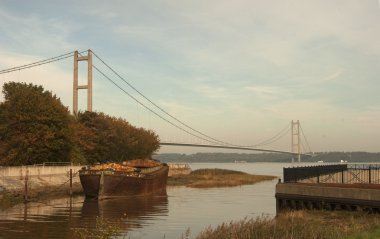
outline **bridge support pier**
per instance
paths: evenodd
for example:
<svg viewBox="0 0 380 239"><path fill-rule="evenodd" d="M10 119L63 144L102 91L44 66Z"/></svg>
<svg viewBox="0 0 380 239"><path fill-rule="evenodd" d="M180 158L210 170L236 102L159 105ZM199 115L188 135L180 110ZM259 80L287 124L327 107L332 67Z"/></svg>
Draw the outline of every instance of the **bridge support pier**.
<svg viewBox="0 0 380 239"><path fill-rule="evenodd" d="M298 158L298 163L302 162L301 161L301 157L300 138L300 125L299 120L295 121L292 120L291 123L291 152L293 153L292 160L292 164L294 161L294 155L297 154Z"/></svg>
<svg viewBox="0 0 380 239"><path fill-rule="evenodd" d="M87 111L92 111L92 53L90 49L89 48L87 56L78 56L78 51L74 51L74 66L73 87L73 114L76 116L78 112L78 90L81 89L87 89ZM78 62L81 61L87 61L88 65L87 80L87 85L78 85Z"/></svg>

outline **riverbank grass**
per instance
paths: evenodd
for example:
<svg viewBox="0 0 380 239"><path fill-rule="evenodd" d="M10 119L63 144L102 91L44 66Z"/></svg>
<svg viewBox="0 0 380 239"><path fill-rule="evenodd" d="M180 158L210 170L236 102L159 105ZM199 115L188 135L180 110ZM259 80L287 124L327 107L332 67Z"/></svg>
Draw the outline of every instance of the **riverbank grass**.
<svg viewBox="0 0 380 239"><path fill-rule="evenodd" d="M261 175L253 175L238 171L222 169L200 169L192 171L189 175L181 175L170 177L168 179L168 185L173 186L185 186L197 188L223 187L227 187L238 186L242 185L253 184L263 181L276 179L277 177L273 176Z"/></svg>
<svg viewBox="0 0 380 239"><path fill-rule="evenodd" d="M376 228L375 230L365 231L367 232L356 233L345 238L346 239L376 239L380 238L380 228Z"/></svg>
<svg viewBox="0 0 380 239"><path fill-rule="evenodd" d="M302 239L306 238L313 239L358 239L379 238L380 232L380 216L375 214L370 215L362 212L350 212L304 211L295 211L280 214L275 218L263 216L253 219L246 219L236 222L224 223L214 228L208 227L198 235L195 239L216 239L223 238L227 239L231 238L238 239L261 239L265 238L278 239Z"/></svg>

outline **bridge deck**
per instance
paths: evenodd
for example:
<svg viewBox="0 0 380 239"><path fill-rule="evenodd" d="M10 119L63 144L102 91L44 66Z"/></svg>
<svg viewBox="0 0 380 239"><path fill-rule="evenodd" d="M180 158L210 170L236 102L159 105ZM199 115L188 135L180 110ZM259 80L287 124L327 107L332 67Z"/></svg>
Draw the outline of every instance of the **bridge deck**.
<svg viewBox="0 0 380 239"><path fill-rule="evenodd" d="M217 145L197 144L179 143L175 143L161 142L160 145L167 146L177 146L192 147L209 148L228 149L244 150L251 151L267 152L278 153L282 153L294 155L299 155L296 153L292 153L294 152L276 150L264 149L253 148L245 147L234 146L222 145ZM311 156L311 154L301 153L301 155Z"/></svg>

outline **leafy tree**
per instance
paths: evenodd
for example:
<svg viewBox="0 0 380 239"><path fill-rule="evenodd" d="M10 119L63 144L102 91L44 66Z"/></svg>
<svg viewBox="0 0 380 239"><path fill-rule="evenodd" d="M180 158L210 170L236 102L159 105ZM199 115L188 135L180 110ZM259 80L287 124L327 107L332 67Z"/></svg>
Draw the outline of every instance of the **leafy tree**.
<svg viewBox="0 0 380 239"><path fill-rule="evenodd" d="M102 162L119 162L130 159L151 157L152 153L159 149L159 140L157 135L152 131L141 128L137 128L129 124L126 120L109 116L103 113L91 112L78 113L78 123L86 127L88 130L83 130L82 135L87 141L87 145L79 144L80 149L89 163Z"/></svg>
<svg viewBox="0 0 380 239"><path fill-rule="evenodd" d="M41 163L46 161L63 162L71 161L69 157L72 147L71 135L69 125L72 119L67 108L63 106L59 98L58 98L50 92L44 90L42 86L36 86L31 84L10 82L4 84L3 90L5 101L0 104L0 165L20 165Z"/></svg>
<svg viewBox="0 0 380 239"><path fill-rule="evenodd" d="M59 99L50 92L44 90L42 86L36 86L31 84L10 82L3 85L5 100L0 106L0 165L19 165L34 164L46 162L70 162L88 163L129 160L130 159L151 157L152 153L159 148L159 140L157 135L152 131L141 128L136 128L123 119L109 116L103 113L89 112L79 113L77 118L70 116L68 109L62 105Z"/></svg>
<svg viewBox="0 0 380 239"><path fill-rule="evenodd" d="M73 146L70 157L71 158L71 162L84 164L87 163L86 154L86 153L91 151L95 149L97 143L93 141L93 140L95 136L93 131L82 123L81 124L78 120L74 120L70 125L72 136Z"/></svg>

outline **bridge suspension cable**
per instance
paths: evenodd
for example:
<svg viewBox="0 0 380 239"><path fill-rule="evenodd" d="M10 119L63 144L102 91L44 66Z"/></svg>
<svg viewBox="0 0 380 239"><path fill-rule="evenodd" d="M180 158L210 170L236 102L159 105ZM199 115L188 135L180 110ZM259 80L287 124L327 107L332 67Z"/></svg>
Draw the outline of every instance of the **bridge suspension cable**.
<svg viewBox="0 0 380 239"><path fill-rule="evenodd" d="M238 145L230 143L225 141L219 140L197 130L192 127L171 114L155 103L130 83L108 64L93 51L93 55L101 62L112 72L138 94L166 115L188 129L202 136L200 138L192 133L189 134L203 140L217 144L233 146L240 147L255 147L264 146L273 143L277 141L283 137L290 131L289 124L282 130L274 136L268 139L254 145ZM184 132L189 133L189 131L187 130ZM145 109L148 107L144 105ZM153 112L150 108L149 111ZM156 112L154 114L158 116ZM162 118L161 114L159 117ZM133 98L135 101L137 99ZM284 131L287 129L286 133ZM141 104L140 102L137 103ZM183 129L180 130L184 131Z"/></svg>
<svg viewBox="0 0 380 239"><path fill-rule="evenodd" d="M215 142L199 136L194 134L172 122L161 115L147 106L146 105L131 94L128 92L118 84L109 77L97 67L94 65L92 65L96 71L97 71L118 88L127 95L139 104L152 113L171 125L185 132L186 133L191 135L199 139L206 141L210 143L215 144Z"/></svg>
<svg viewBox="0 0 380 239"><path fill-rule="evenodd" d="M147 100L167 115L189 128L206 137L202 137L193 133L174 123L164 117L146 105L131 94L114 81L102 71L97 67L93 64L94 69L97 71L118 88L135 101L146 109L166 122L186 133L200 139L216 145L221 145L215 142L221 143L226 146L238 147L243 148L253 148L257 146L264 146L273 143L277 141L283 137L290 131L289 124L277 134L273 137L258 144L249 146L245 146L233 144L221 141L208 136L196 130L189 126L170 114L166 111L157 105L141 93L123 78L111 68L103 61L93 52L94 55L100 60L112 71L133 89L136 91Z"/></svg>
<svg viewBox="0 0 380 239"><path fill-rule="evenodd" d="M176 117L169 113L161 107L159 106L146 96L144 94L131 84L110 66L94 52L93 51L94 56L99 60L109 69L119 78L125 83L142 97L165 114L182 125L196 133L210 140L206 140L208 141L215 141L215 143L218 143L224 145L233 145L233 144L223 141L217 139L199 131L190 126Z"/></svg>
<svg viewBox="0 0 380 239"><path fill-rule="evenodd" d="M161 115L156 112L148 107L136 98L127 92L117 84L108 77L94 65L93 66L96 70L120 89L128 95L138 103L151 112L165 121L177 128L193 136L211 143L215 144L232 145L232 144L216 139L201 132L195 129L172 115L160 107L147 97L143 94L136 88L127 81L95 53L93 53L101 62L130 87L134 90L141 96L164 113L181 124L185 126L189 129L203 136L203 137L190 132L187 130L179 126L168 120ZM65 59L73 56L75 52L76 51L70 52L61 55L38 61L31 63L19 66L6 69L0 70L0 74L4 74L22 70L39 66L51 63ZM78 53L80 54L86 52L83 51Z"/></svg>
<svg viewBox="0 0 380 239"><path fill-rule="evenodd" d="M304 133L304 132L301 125L300 126L301 132L305 142L307 145L309 152L312 153L312 151L307 139L305 134ZM305 148L304 150L306 151ZM302 141L301 142L302 144Z"/></svg>
<svg viewBox="0 0 380 239"><path fill-rule="evenodd" d="M268 139L258 143L254 145L249 145L243 147L248 147L255 148L264 146L276 142L285 136L290 131L290 127L289 122L281 131L272 137Z"/></svg>
<svg viewBox="0 0 380 239"><path fill-rule="evenodd" d="M54 57L49 58L44 60L37 61L32 63L19 66L6 69L0 70L0 74L4 74L26 69L51 63L65 59L73 56L74 55L74 51L72 52L71 52Z"/></svg>
<svg viewBox="0 0 380 239"><path fill-rule="evenodd" d="M200 131L195 129L186 123L171 114L155 103L130 83L94 52L92 52L97 59L103 64L120 79L138 94L163 113L181 125L179 125L171 121L159 113L149 107L127 91L108 76L97 67L94 64L92 65L99 73L136 102L155 115L171 125L184 132L197 138L216 145L226 145L240 147L245 147L252 148L261 147L275 142L284 137L289 131L288 125L278 133L269 139L265 140L253 145L247 145L245 146L233 144L225 141L219 140L204 133ZM74 51L54 57L49 58L44 60L38 61L32 63L10 68L6 69L0 70L0 74L4 74L22 70L47 64L62 60L73 56L75 52ZM301 127L302 134L308 147L311 153L311 150L305 135ZM83 51L78 54L84 53L86 51Z"/></svg>

